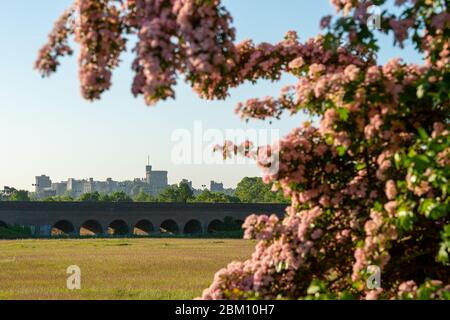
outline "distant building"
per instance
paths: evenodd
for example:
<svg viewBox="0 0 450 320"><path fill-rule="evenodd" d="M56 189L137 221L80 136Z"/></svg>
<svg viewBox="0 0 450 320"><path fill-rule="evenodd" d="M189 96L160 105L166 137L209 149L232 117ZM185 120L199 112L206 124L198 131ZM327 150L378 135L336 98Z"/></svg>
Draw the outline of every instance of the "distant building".
<svg viewBox="0 0 450 320"><path fill-rule="evenodd" d="M153 171L152 166L148 165L146 168L146 177L143 179L137 178L131 181L115 181L108 177L105 181L96 181L92 178L79 180L78 179L70 178L66 181L56 183L52 183L50 177L44 175L36 177L35 192L36 190L36 197L41 199L51 196L61 196L66 194L74 198L79 198L82 194L96 192L107 194L119 191L124 192L130 196L134 196L138 194L142 191L156 196L168 187L168 171Z"/></svg>
<svg viewBox="0 0 450 320"><path fill-rule="evenodd" d="M229 188L224 188L224 187L223 183L219 183L214 181L211 181L210 184L210 191L212 192L216 192L223 193L227 195L233 196L235 191L235 189Z"/></svg>
<svg viewBox="0 0 450 320"><path fill-rule="evenodd" d="M61 182L57 183L52 183L51 188L55 191L55 195L58 196L62 196L66 193L67 189L67 182Z"/></svg>
<svg viewBox="0 0 450 320"><path fill-rule="evenodd" d="M69 178L67 182L67 190L70 195L71 196L75 198L80 197L84 192L84 184L85 180L77 180L73 178Z"/></svg>
<svg viewBox="0 0 450 320"><path fill-rule="evenodd" d="M168 172L166 171L158 171L152 170L152 166L148 165L147 167L146 165L146 182L149 186L149 190L151 194L156 195L160 194L161 192L169 186L168 181Z"/></svg>
<svg viewBox="0 0 450 320"><path fill-rule="evenodd" d="M147 165L146 168L146 180L147 184L150 184L152 170L152 166L151 165Z"/></svg>
<svg viewBox="0 0 450 320"><path fill-rule="evenodd" d="M210 184L210 191L213 192L220 192L220 193L224 192L224 188L223 183L218 183L214 181L211 181Z"/></svg>
<svg viewBox="0 0 450 320"><path fill-rule="evenodd" d="M52 188L52 182L49 176L43 175L39 176L36 176L35 179L35 185L34 183L36 196L39 198L44 198L48 197L53 196L55 195L55 191Z"/></svg>
<svg viewBox="0 0 450 320"><path fill-rule="evenodd" d="M35 176L35 197L41 199L53 196L60 196L67 195L78 199L82 194L96 192L103 194L110 194L114 192L123 192L132 197L138 195L141 191L156 196L169 187L168 180L168 171L153 170L151 165L145 166L145 178L135 178L134 180L118 181L108 178L104 181L97 181L92 178L78 180L80 179L70 178L66 181L58 182L53 182L47 175ZM222 183L210 181L210 191L223 193L229 195L234 195L235 189L226 189ZM194 189L192 182L187 179L182 179L182 182L188 185L195 195L200 194L204 189Z"/></svg>
<svg viewBox="0 0 450 320"><path fill-rule="evenodd" d="M51 188L52 182L49 176L43 175L39 176L36 176L35 179L35 185L34 183L35 188L35 192L38 193L43 191L47 188Z"/></svg>

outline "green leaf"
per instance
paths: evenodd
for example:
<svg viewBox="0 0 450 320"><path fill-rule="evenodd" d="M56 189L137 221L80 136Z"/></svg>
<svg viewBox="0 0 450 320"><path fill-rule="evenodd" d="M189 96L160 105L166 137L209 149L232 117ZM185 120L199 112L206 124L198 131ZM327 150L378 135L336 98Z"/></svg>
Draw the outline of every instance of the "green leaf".
<svg viewBox="0 0 450 320"><path fill-rule="evenodd" d="M381 202L377 201L374 204L373 210L374 209L376 211L381 212L383 209L383 204Z"/></svg>
<svg viewBox="0 0 450 320"><path fill-rule="evenodd" d="M423 200L419 208L419 212L423 214L428 218L430 218L434 220L438 219L447 215L447 205L438 202L433 199L426 199L424 200Z"/></svg>
<svg viewBox="0 0 450 320"><path fill-rule="evenodd" d="M442 242L440 244L440 248L436 258L437 261L442 263L445 265L450 265L449 261L450 245L450 224L446 224L448 225L444 226L443 230L441 233Z"/></svg>
<svg viewBox="0 0 450 320"><path fill-rule="evenodd" d="M422 173L423 172L428 168L430 164L430 160L427 156L423 155L416 155L412 157L412 160L415 165L415 167L418 171Z"/></svg>
<svg viewBox="0 0 450 320"><path fill-rule="evenodd" d="M333 145L334 141L333 137L329 134L326 134L325 139L326 144L329 145Z"/></svg>
<svg viewBox="0 0 450 320"><path fill-rule="evenodd" d="M366 164L364 163L358 163L355 168L359 171L364 169L366 168Z"/></svg>
<svg viewBox="0 0 450 320"><path fill-rule="evenodd" d="M423 214L428 218L431 214L438 204L433 201L435 200L431 199L426 199L424 200L423 200L419 208L419 212Z"/></svg>
<svg viewBox="0 0 450 320"><path fill-rule="evenodd" d="M349 110L345 108L337 108L336 110L339 115L339 118L344 121L347 121L349 117Z"/></svg>
<svg viewBox="0 0 450 320"><path fill-rule="evenodd" d="M347 147L343 146L338 146L336 149L339 155L340 156L346 155L345 154L347 150Z"/></svg>
<svg viewBox="0 0 450 320"><path fill-rule="evenodd" d="M418 130L419 136L420 136L422 140L426 141L430 138L429 137L427 133L424 128L419 128Z"/></svg>
<svg viewBox="0 0 450 320"><path fill-rule="evenodd" d="M395 165L398 170L400 167L402 158L400 154L397 152L396 154L395 152L394 159Z"/></svg>
<svg viewBox="0 0 450 320"><path fill-rule="evenodd" d="M325 291L325 285L320 280L314 279L311 283L307 290L307 294L310 295L314 295L323 291Z"/></svg>
<svg viewBox="0 0 450 320"><path fill-rule="evenodd" d="M403 207L405 208L399 208L397 214L397 226L401 229L405 230L406 231L410 231L414 228L413 227L415 220L415 218L414 213L407 208Z"/></svg>
<svg viewBox="0 0 450 320"><path fill-rule="evenodd" d="M450 249L448 243L444 242L442 242L436 259L439 263L440 262L445 265L449 265L449 251Z"/></svg>

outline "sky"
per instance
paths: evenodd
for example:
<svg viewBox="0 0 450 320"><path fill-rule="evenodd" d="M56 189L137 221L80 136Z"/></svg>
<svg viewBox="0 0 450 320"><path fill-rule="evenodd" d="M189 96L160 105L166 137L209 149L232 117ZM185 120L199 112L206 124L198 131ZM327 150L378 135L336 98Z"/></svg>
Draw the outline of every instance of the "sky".
<svg viewBox="0 0 450 320"><path fill-rule="evenodd" d="M281 137L305 120L304 116L285 117L270 124L266 121L242 122L234 112L236 104L255 97L277 96L282 86L292 83L294 79L287 77L276 83L261 81L254 85L247 84L231 91L231 96L225 101L202 101L181 79L176 89L176 99L160 103L153 107L147 107L141 98L134 98L130 91L133 74L130 67L133 56L130 52L123 55L121 66L114 72L112 89L103 95L102 100L94 102L83 100L79 93L76 56L63 58L59 71L50 78L44 79L32 68L39 48L44 44L55 20L71 4L71 0L25 0L19 1L4 1L0 15L0 128L2 135L0 142L0 187L11 186L32 191L35 175L48 174L54 182L75 178L84 178L124 180L144 177L148 156L154 170L168 170L169 183L176 183L184 178L192 181L195 188L209 184L210 180L221 182L227 187L233 187L245 176L256 176L261 173L253 163L206 164L202 162L181 163L174 160L173 153L180 141L173 139L175 133L183 132L193 139L200 136L194 128L201 126L204 134L208 129L224 133L228 130L256 130L262 137L273 133ZM223 2L234 18L238 41L250 38L257 43L263 41L273 43L280 41L288 29L297 31L302 41L320 32L318 25L321 17L334 12L328 0L224 0ZM393 57L400 56L406 61L419 62L420 58L409 48L401 51L392 47L391 38L383 37L381 42L382 48L379 58L382 63ZM193 151L210 152L206 142Z"/></svg>

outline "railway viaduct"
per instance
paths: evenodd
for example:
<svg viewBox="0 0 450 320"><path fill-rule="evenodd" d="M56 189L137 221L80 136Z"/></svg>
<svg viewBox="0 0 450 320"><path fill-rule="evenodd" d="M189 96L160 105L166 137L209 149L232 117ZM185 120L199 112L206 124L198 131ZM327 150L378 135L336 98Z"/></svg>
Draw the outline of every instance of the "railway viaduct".
<svg viewBox="0 0 450 320"><path fill-rule="evenodd" d="M275 214L281 217L285 214L286 204L253 204L231 203L141 203L83 202L0 202L0 226L17 225L28 227L32 230L33 234L38 236L63 235L124 235L128 234L145 235L156 233L187 234L198 234L219 231L226 216L241 224L249 214Z"/></svg>

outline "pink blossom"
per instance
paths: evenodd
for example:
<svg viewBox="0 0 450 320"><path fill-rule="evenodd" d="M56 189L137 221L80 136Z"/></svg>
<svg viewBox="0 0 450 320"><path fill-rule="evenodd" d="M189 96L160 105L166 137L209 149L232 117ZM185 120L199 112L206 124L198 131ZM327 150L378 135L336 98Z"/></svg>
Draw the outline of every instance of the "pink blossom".
<svg viewBox="0 0 450 320"><path fill-rule="evenodd" d="M386 182L385 191L386 195L389 200L394 200L397 194L397 191L395 183L393 180L390 180Z"/></svg>
<svg viewBox="0 0 450 320"><path fill-rule="evenodd" d="M289 63L289 68L293 69L297 69L303 67L305 62L303 61L305 60L301 57L299 57L293 60Z"/></svg>
<svg viewBox="0 0 450 320"><path fill-rule="evenodd" d="M320 27L321 29L325 29L328 28L332 19L332 16L330 15L326 15L328 16L324 16L321 20L320 23Z"/></svg>

